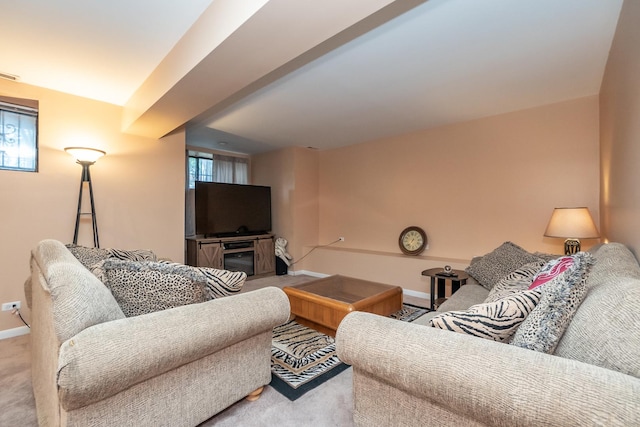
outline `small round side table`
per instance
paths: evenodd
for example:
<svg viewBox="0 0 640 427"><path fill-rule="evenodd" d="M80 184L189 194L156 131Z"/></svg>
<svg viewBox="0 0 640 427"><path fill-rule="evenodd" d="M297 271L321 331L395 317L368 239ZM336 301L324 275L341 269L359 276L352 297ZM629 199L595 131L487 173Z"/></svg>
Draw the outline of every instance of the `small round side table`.
<svg viewBox="0 0 640 427"><path fill-rule="evenodd" d="M422 271L422 275L430 277L430 300L431 310L436 310L438 306L446 300L445 294L446 284L447 280L451 281L451 295L460 288L460 286L464 285L469 277L467 273L461 270L451 270L451 274L446 274L443 268L434 268ZM436 282L437 284L437 293L436 290Z"/></svg>

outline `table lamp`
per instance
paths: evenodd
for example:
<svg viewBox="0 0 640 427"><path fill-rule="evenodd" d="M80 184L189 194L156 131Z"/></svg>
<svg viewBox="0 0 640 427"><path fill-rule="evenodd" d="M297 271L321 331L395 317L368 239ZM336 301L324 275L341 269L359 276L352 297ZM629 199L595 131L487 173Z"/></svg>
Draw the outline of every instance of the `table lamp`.
<svg viewBox="0 0 640 427"><path fill-rule="evenodd" d="M573 208L555 208L552 214L544 234L545 237L551 237L566 238L564 246L566 256L580 252L580 239L584 239L599 238L599 234L591 215L587 207L577 207Z"/></svg>

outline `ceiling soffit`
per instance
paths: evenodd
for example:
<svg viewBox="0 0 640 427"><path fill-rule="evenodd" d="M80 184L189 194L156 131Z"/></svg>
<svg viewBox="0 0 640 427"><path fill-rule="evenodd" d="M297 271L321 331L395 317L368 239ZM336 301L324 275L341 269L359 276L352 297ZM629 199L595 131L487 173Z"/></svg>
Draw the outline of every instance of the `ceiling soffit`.
<svg viewBox="0 0 640 427"><path fill-rule="evenodd" d="M160 138L197 117L203 118L273 81L336 47L425 1L423 0L398 1L386 0L328 0L313 3L296 0L253 1L253 8L245 8L237 12L235 21L214 37L202 28L215 28L222 16L220 7L227 6L227 15L238 1L223 0L213 3L126 104L123 119L123 131L154 138ZM193 67L184 64L201 57ZM190 52L198 45L195 56ZM202 57L203 48L209 52Z"/></svg>

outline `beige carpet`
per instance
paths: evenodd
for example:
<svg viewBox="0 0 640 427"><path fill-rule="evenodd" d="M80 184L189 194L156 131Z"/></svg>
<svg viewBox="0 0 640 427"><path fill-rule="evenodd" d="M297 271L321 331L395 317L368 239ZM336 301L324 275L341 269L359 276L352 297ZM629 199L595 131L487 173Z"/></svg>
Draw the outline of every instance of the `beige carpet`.
<svg viewBox="0 0 640 427"><path fill-rule="evenodd" d="M0 425L7 426L36 426L37 422L35 410L35 403L31 386L30 355L29 335L25 335L0 341Z"/></svg>
<svg viewBox="0 0 640 427"><path fill-rule="evenodd" d="M241 426L246 427L271 425L288 426L352 426L352 376L350 368L339 375L306 394L293 403L272 388L267 387L259 399L254 402L242 400L205 422L201 426ZM37 425L34 400L31 386L29 334L0 341L0 425L27 427ZM308 276L273 276L271 277L247 281L242 291L246 292L266 286L276 286L281 287L315 279Z"/></svg>

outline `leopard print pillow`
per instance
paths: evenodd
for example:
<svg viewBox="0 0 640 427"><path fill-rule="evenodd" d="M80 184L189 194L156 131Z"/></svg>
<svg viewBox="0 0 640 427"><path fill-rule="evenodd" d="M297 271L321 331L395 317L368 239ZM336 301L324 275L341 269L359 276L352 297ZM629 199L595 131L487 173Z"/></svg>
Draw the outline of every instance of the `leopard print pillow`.
<svg viewBox="0 0 640 427"><path fill-rule="evenodd" d="M535 288L543 292L539 303L519 327L509 344L549 354L553 354L558 343L586 294L586 279L588 272L595 261L594 257L588 252L581 252L571 256L573 260L572 265L549 281Z"/></svg>
<svg viewBox="0 0 640 427"><path fill-rule="evenodd" d="M131 317L189 304L204 302L209 298L205 289L206 279L203 274L185 265L143 261L131 261L109 258L92 267L91 271L100 279L111 292L126 316Z"/></svg>
<svg viewBox="0 0 640 427"><path fill-rule="evenodd" d="M66 247L87 269L91 270L92 267L99 262L109 258L115 258L123 260L136 261L157 261L157 256L150 250L141 249L135 250L125 250L109 248L104 248L86 247L73 244L67 244Z"/></svg>
<svg viewBox="0 0 640 427"><path fill-rule="evenodd" d="M475 279L484 287L489 290L505 276L526 264L533 262L541 261L540 258L528 252L519 246L511 242L507 241L491 252L481 257L478 261L471 264L465 271Z"/></svg>
<svg viewBox="0 0 640 427"><path fill-rule="evenodd" d="M91 267L99 262L104 260L110 257L110 252L106 249L85 247L72 244L67 244L66 247L80 262L84 266L88 269L91 269Z"/></svg>

